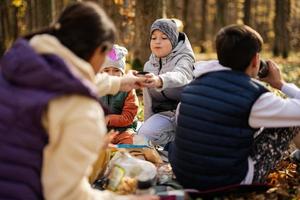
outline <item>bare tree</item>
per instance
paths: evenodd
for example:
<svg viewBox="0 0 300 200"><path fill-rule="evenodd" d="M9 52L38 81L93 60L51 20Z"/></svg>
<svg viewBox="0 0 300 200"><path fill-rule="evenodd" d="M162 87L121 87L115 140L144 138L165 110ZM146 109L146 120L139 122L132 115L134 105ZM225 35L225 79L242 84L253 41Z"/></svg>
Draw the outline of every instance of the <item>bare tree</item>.
<svg viewBox="0 0 300 200"><path fill-rule="evenodd" d="M162 9L163 5L163 0L157 0L145 1L139 0L137 1L136 1L135 24L135 34L134 45L135 43L134 56L133 62L132 64L133 68L140 70L148 59L150 54L150 50L149 45L150 37L149 32L151 24L153 23L155 19L161 18L163 13Z"/></svg>
<svg viewBox="0 0 300 200"><path fill-rule="evenodd" d="M183 14L184 4L184 0L168 0L164 1L166 2L166 16L169 18L176 18L182 20L183 20Z"/></svg>
<svg viewBox="0 0 300 200"><path fill-rule="evenodd" d="M0 51L0 55L4 54L5 49L9 47L13 41L17 38L19 31L17 19L16 15L17 13L17 9L16 7L12 5L10 0L2 0L4 1L0 1L0 5L1 29L1 36L0 43L1 41Z"/></svg>
<svg viewBox="0 0 300 200"><path fill-rule="evenodd" d="M207 22L207 0L202 0L201 9L201 25L200 36L200 40L201 44L200 45L202 54L203 52L204 54L207 50L205 44L205 42L207 38L206 39Z"/></svg>
<svg viewBox="0 0 300 200"><path fill-rule="evenodd" d="M107 14L113 21L116 27L119 32L122 30L122 20L123 22L122 15L120 13L120 8L122 5L117 4L113 1L103 1L102 5ZM118 37L119 39L122 34L120 34L118 33ZM120 41L117 42L120 43Z"/></svg>
<svg viewBox="0 0 300 200"><path fill-rule="evenodd" d="M290 15L290 0L286 0L284 1L280 0L276 0L275 3L275 10L276 16L275 14L274 24L275 38L274 42L273 51L274 56L277 56L282 55L282 57L287 58L289 53L290 45L290 31L289 27Z"/></svg>
<svg viewBox="0 0 300 200"><path fill-rule="evenodd" d="M59 14L63 9L66 5L65 6L65 1L61 0L52 0L52 19L57 19Z"/></svg>
<svg viewBox="0 0 300 200"><path fill-rule="evenodd" d="M189 6L190 0L184 0L183 7L183 16L184 28L184 32L188 32L189 26L190 26L188 22L189 20L189 16L191 16L189 13Z"/></svg>
<svg viewBox="0 0 300 200"><path fill-rule="evenodd" d="M6 19L7 21L6 6L6 5L4 1L0 1L0 21L1 19L0 24L0 56L2 56L5 50L5 38L7 34L6 32L7 30L6 31L7 26L6 23L7 25Z"/></svg>
<svg viewBox="0 0 300 200"><path fill-rule="evenodd" d="M244 12L243 23L246 25L250 25L251 15L251 0L245 0L244 2L244 6L243 8Z"/></svg>
<svg viewBox="0 0 300 200"><path fill-rule="evenodd" d="M52 1L50 0L44 0L42 1L38 1L36 2L37 8L36 6L37 11L37 15L38 27L44 27L49 25L52 20Z"/></svg>
<svg viewBox="0 0 300 200"><path fill-rule="evenodd" d="M217 31L222 27L223 27L227 24L226 21L226 14L228 2L228 0L217 0L216 3L216 9L217 7L215 22L216 31Z"/></svg>

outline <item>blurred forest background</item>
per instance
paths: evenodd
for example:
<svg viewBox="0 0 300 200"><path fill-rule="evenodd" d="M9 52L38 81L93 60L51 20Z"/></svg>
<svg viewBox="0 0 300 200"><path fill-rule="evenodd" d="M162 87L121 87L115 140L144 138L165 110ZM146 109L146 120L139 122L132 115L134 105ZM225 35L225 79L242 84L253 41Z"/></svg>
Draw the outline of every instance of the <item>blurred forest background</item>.
<svg viewBox="0 0 300 200"><path fill-rule="evenodd" d="M231 24L246 24L257 30L262 36L265 42L262 54L262 57L266 59L272 59L279 63L283 71L285 80L300 85L300 0L92 0L101 5L114 22L119 31L119 35L117 43L128 48L129 52L127 61L134 69L141 70L146 60L148 60L150 53L149 42L150 38L149 31L151 25L155 19L164 17L171 18L175 18L181 21L182 25L178 24L181 30L187 33L195 53L197 60L204 60L216 58L214 46L215 35L221 27ZM5 51L18 37L46 26L54 22L61 10L68 4L79 0L0 0L0 58ZM275 186L265 194L253 193L243 197L229 197L226 199L259 199L263 200L292 199L299 199L300 191L300 176L296 169L296 165L284 160L273 173L269 174L269 182ZM142 116L142 110L141 109L138 116Z"/></svg>
<svg viewBox="0 0 300 200"><path fill-rule="evenodd" d="M223 26L234 23L239 24L245 24L249 25L258 31L262 36L265 42L264 51L268 57L278 57L279 62L291 61L290 64L295 66L285 68L286 72L298 70L294 67L299 64L298 58L293 55L300 51L300 0L93 0L97 3L102 6L115 23L119 31L118 43L127 47L130 53L128 59L133 68L137 69L141 69L144 63L148 58L150 54L149 43L149 30L152 23L155 19L163 17L174 18L181 20L183 24L182 30L187 33L197 57L197 60L203 60L214 56L214 39L217 32ZM1 56L17 37L46 26L55 20L62 9L68 4L77 0L0 0L0 54ZM300 73L300 71L287 76L296 76L288 79L295 81Z"/></svg>

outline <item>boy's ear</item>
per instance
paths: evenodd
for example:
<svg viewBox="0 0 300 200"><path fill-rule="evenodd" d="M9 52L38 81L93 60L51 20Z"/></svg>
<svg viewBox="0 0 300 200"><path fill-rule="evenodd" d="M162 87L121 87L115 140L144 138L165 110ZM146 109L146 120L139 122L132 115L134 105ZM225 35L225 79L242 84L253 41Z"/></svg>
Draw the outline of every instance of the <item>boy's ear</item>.
<svg viewBox="0 0 300 200"><path fill-rule="evenodd" d="M260 59L260 57L258 53L256 53L253 57L250 64L251 66L251 68L255 68L259 67Z"/></svg>
<svg viewBox="0 0 300 200"><path fill-rule="evenodd" d="M260 58L258 53L256 53L252 58L250 63L248 67L246 68L245 73L249 75L251 77L256 77L259 69Z"/></svg>

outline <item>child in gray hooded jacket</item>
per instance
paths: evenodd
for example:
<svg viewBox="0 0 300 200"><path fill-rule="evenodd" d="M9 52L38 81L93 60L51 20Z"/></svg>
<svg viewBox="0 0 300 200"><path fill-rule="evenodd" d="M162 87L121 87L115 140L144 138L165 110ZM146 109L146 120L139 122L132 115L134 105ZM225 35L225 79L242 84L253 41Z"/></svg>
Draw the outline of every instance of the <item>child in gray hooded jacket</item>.
<svg viewBox="0 0 300 200"><path fill-rule="evenodd" d="M143 91L144 105L144 113L145 121L137 133L144 136L155 144L163 146L174 139L174 133L175 111L180 99L180 94L184 86L188 84L193 78L193 65L195 61L194 54L190 43L185 33L178 32L175 21L171 19L157 19L152 25L150 31L151 38L150 43L151 54L149 59L144 66L144 71L150 73L146 75L153 78L151 80Z"/></svg>

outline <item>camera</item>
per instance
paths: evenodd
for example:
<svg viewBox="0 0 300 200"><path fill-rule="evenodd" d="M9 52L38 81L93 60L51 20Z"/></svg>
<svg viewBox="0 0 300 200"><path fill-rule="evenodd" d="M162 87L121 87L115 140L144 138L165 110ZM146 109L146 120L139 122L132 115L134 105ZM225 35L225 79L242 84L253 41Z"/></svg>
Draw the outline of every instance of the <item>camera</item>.
<svg viewBox="0 0 300 200"><path fill-rule="evenodd" d="M264 60L261 59L260 62L259 70L258 75L259 78L264 78L268 75L269 69L268 63Z"/></svg>
<svg viewBox="0 0 300 200"><path fill-rule="evenodd" d="M148 73L150 72L140 71L136 73L136 76L145 76L146 74L150 74Z"/></svg>

